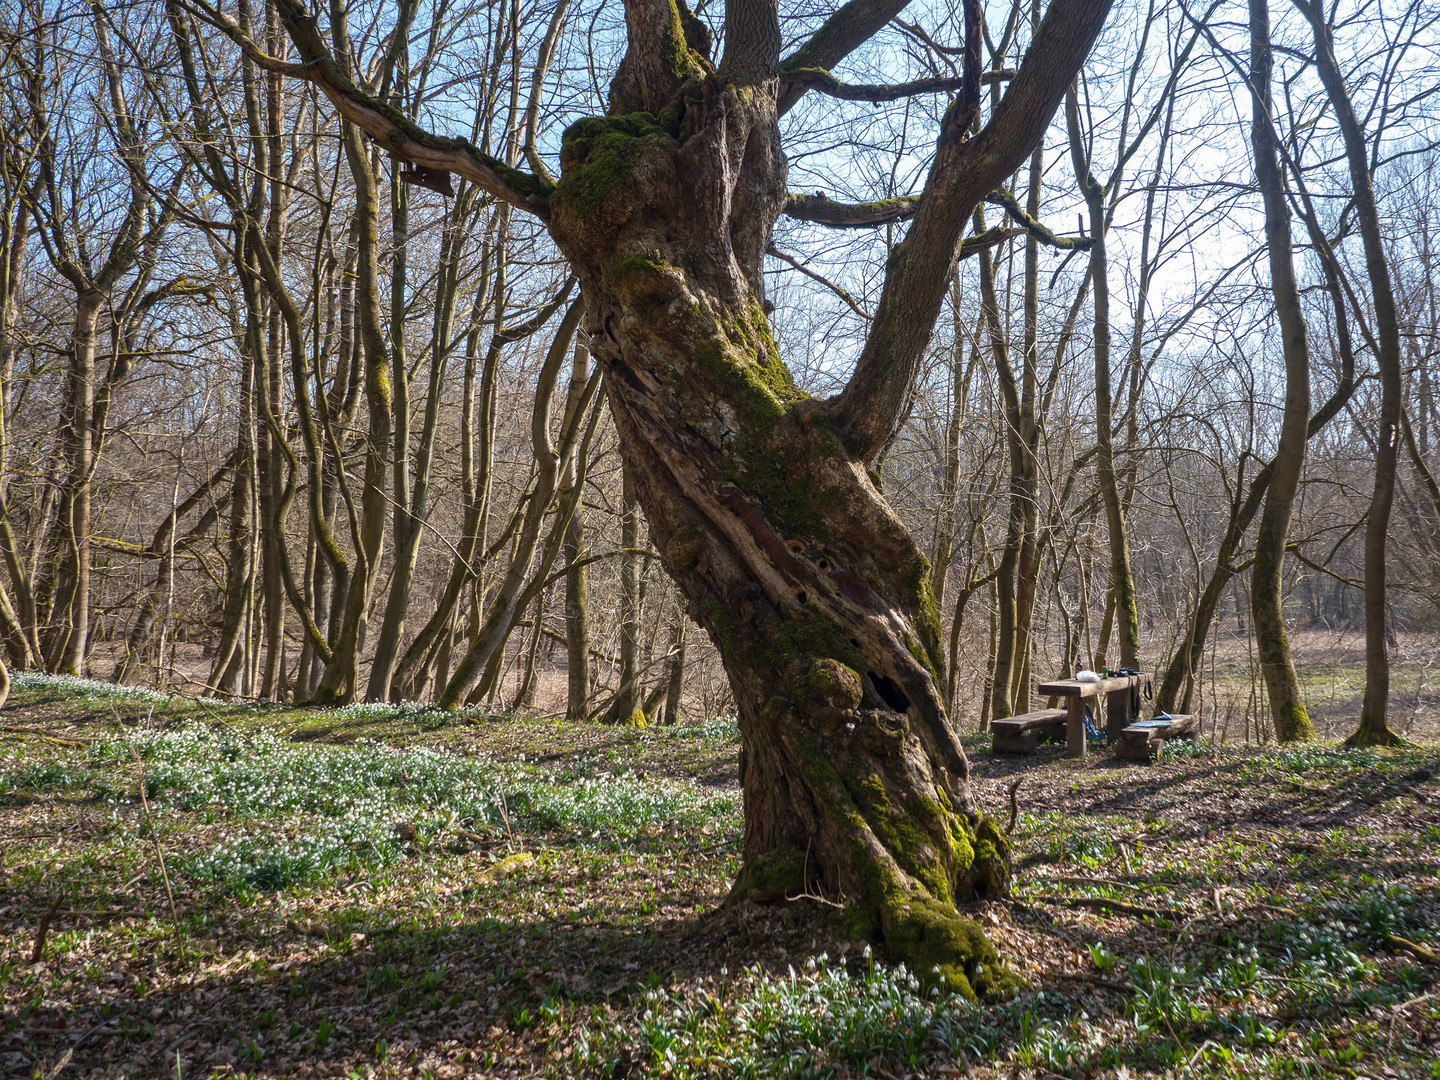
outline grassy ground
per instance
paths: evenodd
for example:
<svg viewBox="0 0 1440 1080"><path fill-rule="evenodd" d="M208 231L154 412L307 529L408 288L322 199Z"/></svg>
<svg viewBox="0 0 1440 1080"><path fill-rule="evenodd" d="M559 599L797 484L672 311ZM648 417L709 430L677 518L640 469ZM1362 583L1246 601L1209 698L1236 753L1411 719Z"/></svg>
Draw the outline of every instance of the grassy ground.
<svg viewBox="0 0 1440 1080"><path fill-rule="evenodd" d="M1151 767L1118 766L1106 757L999 759L970 744L981 801L1001 813L1009 780L1022 777L1014 899L973 910L1028 987L1010 1000L976 1005L927 995L909 974L832 935L821 905L723 907L737 863L739 811L733 724L651 732L394 709L306 710L228 706L50 679L20 678L0 728L0 1076L516 1076L1440 1076L1440 782L1440 749L1430 745L1393 752L1193 747Z"/></svg>

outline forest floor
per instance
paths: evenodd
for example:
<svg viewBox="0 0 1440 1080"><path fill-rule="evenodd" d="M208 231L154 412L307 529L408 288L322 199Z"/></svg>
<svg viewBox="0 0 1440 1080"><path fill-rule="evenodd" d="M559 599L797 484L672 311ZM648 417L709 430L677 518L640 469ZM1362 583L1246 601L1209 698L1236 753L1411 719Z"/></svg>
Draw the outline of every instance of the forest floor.
<svg viewBox="0 0 1440 1080"><path fill-rule="evenodd" d="M1440 747L1429 743L1392 751L1193 745L1151 766L1120 765L1108 756L992 758L980 737L967 737L981 803L1003 817L1009 781L1020 777L1014 896L972 910L1026 986L1007 1001L974 1003L927 995L909 974L834 936L822 905L725 906L740 842L734 723L640 730L370 706L331 711L227 705L60 679L20 676L0 719L0 1076L207 1076L996 1077L1263 1076L1440 1077Z"/></svg>

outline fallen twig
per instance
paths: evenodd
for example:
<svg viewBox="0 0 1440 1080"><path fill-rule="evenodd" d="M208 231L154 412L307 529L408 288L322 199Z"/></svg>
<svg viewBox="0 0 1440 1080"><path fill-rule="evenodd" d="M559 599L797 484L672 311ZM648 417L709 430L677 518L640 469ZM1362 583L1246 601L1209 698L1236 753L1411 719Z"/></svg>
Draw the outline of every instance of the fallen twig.
<svg viewBox="0 0 1440 1080"><path fill-rule="evenodd" d="M174 926L179 931L179 921L174 896L157 830L148 805L143 761L134 743L129 743L130 748L138 767L138 789L146 820L150 827L151 836L165 887Z"/></svg>
<svg viewBox="0 0 1440 1080"><path fill-rule="evenodd" d="M1065 884L1099 886L1121 888L1144 894L1144 888L1115 879L1104 879L1079 876L1039 876L1038 880L1047 882L1052 881Z"/></svg>
<svg viewBox="0 0 1440 1080"><path fill-rule="evenodd" d="M29 727L10 725L0 725L0 731L39 737L55 744L72 748L81 748L95 740L69 736L59 736L43 730Z"/></svg>
<svg viewBox="0 0 1440 1080"><path fill-rule="evenodd" d="M31 965L37 963L41 960L47 935L52 921L58 911L63 900L63 888L49 908L41 917L37 928L35 941L30 960Z"/></svg>
<svg viewBox="0 0 1440 1080"><path fill-rule="evenodd" d="M1433 951L1415 942L1396 934L1388 934L1387 939L1392 945L1404 949L1431 964L1440 965L1440 955Z"/></svg>
<svg viewBox="0 0 1440 1080"><path fill-rule="evenodd" d="M1391 1007L1392 1013L1400 1013L1412 1006L1423 1003L1435 996L1433 991L1408 1000Z"/></svg>
<svg viewBox="0 0 1440 1080"><path fill-rule="evenodd" d="M787 895L785 898L787 902L793 902L801 900L808 900L815 901L834 909L843 910L844 904L807 892L802 892L794 896Z"/></svg>

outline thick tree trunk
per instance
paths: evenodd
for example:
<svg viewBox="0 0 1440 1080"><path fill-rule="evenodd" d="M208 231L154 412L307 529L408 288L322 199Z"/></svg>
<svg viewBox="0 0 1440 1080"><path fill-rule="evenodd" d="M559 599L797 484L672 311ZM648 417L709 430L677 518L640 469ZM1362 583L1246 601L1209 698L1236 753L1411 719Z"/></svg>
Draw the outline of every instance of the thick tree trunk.
<svg viewBox="0 0 1440 1080"><path fill-rule="evenodd" d="M1272 63L1267 0L1249 0L1251 44L1252 144L1264 206L1267 250L1277 320L1280 325L1286 376L1286 395L1278 448L1256 539L1252 583L1251 607L1256 643L1278 741L1308 740L1314 736L1291 655L1283 610L1283 563L1293 506L1304 462L1310 406L1309 355L1305 323L1294 273L1291 236L1291 218L1284 190L1272 120L1270 84Z"/></svg>
<svg viewBox="0 0 1440 1080"><path fill-rule="evenodd" d="M977 927L955 915L955 900L997 893L1005 887L1007 842L976 811L965 757L946 720L937 674L944 665L927 561L844 443L828 408L798 392L776 350L763 312L759 268L770 225L786 197L770 86L718 86L686 100L668 129L639 116L584 120L567 131L551 227L581 277L592 349L606 373L607 394L627 464L662 562L688 597L690 613L719 646L740 714L745 805L744 867L732 895L776 899L817 892L849 897L852 929L879 933L914 969L965 991L994 985L1001 969ZM693 243L695 235L729 237L725 248Z"/></svg>
<svg viewBox="0 0 1440 1080"><path fill-rule="evenodd" d="M305 66L347 116L401 151L452 166L542 217L580 280L591 347L601 367L624 458L663 564L687 596L690 612L719 646L739 710L745 813L744 865L732 895L781 898L812 891L845 896L852 930L877 934L920 975L967 993L998 985L1007 978L977 925L957 915L955 900L999 893L1006 884L1008 846L993 822L977 814L964 753L946 720L937 677L944 664L927 560L871 482L866 468L895 434L915 385L972 208L1030 154L1106 17L1108 0L1054 3L988 125L970 137L979 106L980 10L966 4L966 87L945 112L926 186L906 238L892 254L872 330L842 394L822 404L798 392L774 345L764 311L763 257L787 191L778 124L780 26L772 0L734 0L726 6L725 55L717 69L687 42L680 8L663 0L626 0L627 52L610 87L610 115L575 122L562 138L559 183L518 173L473 148L404 129L357 90L321 44L315 22L292 0L277 0ZM900 8L848 4L792 61L829 67L888 22ZM481 657L468 655L441 701L453 705Z"/></svg>

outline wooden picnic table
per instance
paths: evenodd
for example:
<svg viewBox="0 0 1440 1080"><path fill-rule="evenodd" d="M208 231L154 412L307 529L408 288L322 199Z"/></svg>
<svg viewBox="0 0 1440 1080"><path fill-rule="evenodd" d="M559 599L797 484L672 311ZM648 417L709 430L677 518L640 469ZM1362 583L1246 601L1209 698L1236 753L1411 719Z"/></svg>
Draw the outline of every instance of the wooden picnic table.
<svg viewBox="0 0 1440 1080"><path fill-rule="evenodd" d="M1107 743L1113 744L1119 739L1121 730L1131 723L1130 703L1133 691L1142 685L1147 677L1144 673L1131 675L1111 675L1094 682L1083 682L1072 679L1041 683L1038 688L1039 695L1066 698L1066 736L1068 757L1084 758L1087 750L1084 717L1086 700L1104 695L1106 703L1105 716L1105 731Z"/></svg>

